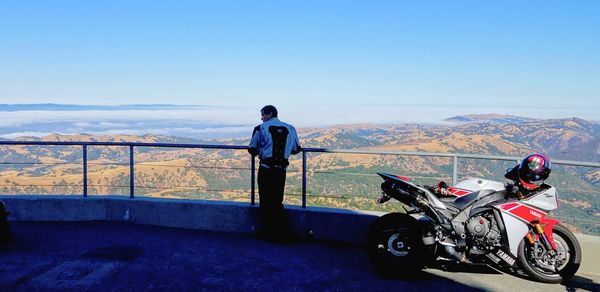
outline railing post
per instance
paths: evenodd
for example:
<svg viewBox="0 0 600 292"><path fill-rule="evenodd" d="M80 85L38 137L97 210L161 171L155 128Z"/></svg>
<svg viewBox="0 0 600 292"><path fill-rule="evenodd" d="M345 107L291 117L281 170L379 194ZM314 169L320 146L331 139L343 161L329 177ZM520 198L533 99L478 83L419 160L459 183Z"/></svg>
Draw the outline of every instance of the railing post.
<svg viewBox="0 0 600 292"><path fill-rule="evenodd" d="M134 179L135 181L134 174L134 146L132 145L129 146L130 150L130 198L133 199L134 197Z"/></svg>
<svg viewBox="0 0 600 292"><path fill-rule="evenodd" d="M456 185L457 181L457 175L458 161L458 157L457 155L453 155L453 168L452 181L452 185Z"/></svg>
<svg viewBox="0 0 600 292"><path fill-rule="evenodd" d="M255 156L251 155L251 164L250 168L251 174L251 205L255 205Z"/></svg>
<svg viewBox="0 0 600 292"><path fill-rule="evenodd" d="M306 151L302 151L302 208L306 208L306 163Z"/></svg>
<svg viewBox="0 0 600 292"><path fill-rule="evenodd" d="M82 147L83 145L83 196L86 197L87 197L87 144L83 144Z"/></svg>

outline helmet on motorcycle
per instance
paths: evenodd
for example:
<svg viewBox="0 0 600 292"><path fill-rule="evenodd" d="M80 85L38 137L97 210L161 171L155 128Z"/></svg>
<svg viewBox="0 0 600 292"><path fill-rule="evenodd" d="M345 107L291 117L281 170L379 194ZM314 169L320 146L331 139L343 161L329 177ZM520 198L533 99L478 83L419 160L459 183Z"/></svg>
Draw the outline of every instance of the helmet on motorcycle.
<svg viewBox="0 0 600 292"><path fill-rule="evenodd" d="M551 171L551 164L549 159L545 156L541 154L536 153L528 156L524 159L519 166L518 171L518 177L520 182L525 189L530 190L535 190L548 178Z"/></svg>

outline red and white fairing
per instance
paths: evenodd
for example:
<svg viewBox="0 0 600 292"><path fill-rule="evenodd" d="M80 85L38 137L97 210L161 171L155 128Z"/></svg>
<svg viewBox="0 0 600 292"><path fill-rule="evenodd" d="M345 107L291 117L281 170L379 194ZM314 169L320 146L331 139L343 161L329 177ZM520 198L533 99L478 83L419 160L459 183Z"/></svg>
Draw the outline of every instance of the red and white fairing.
<svg viewBox="0 0 600 292"><path fill-rule="evenodd" d="M501 202L493 207L500 210L501 216L504 222L506 229L510 251L514 257L517 257L517 249L520 242L526 235L529 232L532 222L537 221L551 230L552 226L559 222L546 217L549 211L557 209L559 205L557 193L555 187L550 187L525 199L519 200L515 199ZM497 191L501 191L505 190L505 185L500 182L484 179L474 178L462 181L448 189L449 193L457 197L461 197L474 192L488 189ZM551 233L546 235L551 236Z"/></svg>
<svg viewBox="0 0 600 292"><path fill-rule="evenodd" d="M525 199L506 202L493 206L501 211L501 215L506 227L509 245L511 253L516 256L518 244L528 232L532 223L536 221L543 225L546 225L545 230L552 230L552 226L559 222L546 217L549 211L557 209L559 205L557 193L555 187L551 187ZM548 236L551 243L555 244L551 237L553 232L549 232L545 234Z"/></svg>

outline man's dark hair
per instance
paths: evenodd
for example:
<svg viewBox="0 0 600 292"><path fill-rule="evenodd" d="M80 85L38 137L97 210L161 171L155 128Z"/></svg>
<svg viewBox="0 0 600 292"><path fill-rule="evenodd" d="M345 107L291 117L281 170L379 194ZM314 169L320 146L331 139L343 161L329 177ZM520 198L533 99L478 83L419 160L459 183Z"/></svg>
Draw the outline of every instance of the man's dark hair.
<svg viewBox="0 0 600 292"><path fill-rule="evenodd" d="M266 114L271 114L273 118L278 116L278 112L276 108L272 105L266 105L261 109L261 113Z"/></svg>

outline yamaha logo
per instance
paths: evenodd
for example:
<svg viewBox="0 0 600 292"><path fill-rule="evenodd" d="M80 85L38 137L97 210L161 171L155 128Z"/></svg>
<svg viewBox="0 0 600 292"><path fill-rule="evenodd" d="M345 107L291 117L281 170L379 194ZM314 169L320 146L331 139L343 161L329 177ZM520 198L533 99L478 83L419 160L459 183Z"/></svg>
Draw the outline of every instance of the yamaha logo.
<svg viewBox="0 0 600 292"><path fill-rule="evenodd" d="M512 266L515 264L515 259L511 256L501 250L498 250L496 254L497 255L507 263Z"/></svg>
<svg viewBox="0 0 600 292"><path fill-rule="evenodd" d="M536 217L541 218L544 216L540 213L530 209L529 211L531 215L535 216Z"/></svg>

